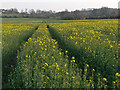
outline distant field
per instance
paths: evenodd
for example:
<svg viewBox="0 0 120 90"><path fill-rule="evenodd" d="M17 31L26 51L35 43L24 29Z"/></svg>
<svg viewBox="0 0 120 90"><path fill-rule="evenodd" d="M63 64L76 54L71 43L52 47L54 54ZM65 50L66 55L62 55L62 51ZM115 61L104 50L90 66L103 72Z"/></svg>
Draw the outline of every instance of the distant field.
<svg viewBox="0 0 120 90"><path fill-rule="evenodd" d="M50 19L46 19L32 18L2 18L2 22L3 24L8 23L8 24L11 23L39 23L43 22L44 24L44 22L53 23L63 23L76 22L91 22L104 21L112 21L116 20L117 22L117 19L98 19L84 20L62 20Z"/></svg>
<svg viewBox="0 0 120 90"><path fill-rule="evenodd" d="M120 88L120 74L119 48L120 44L118 44L119 37L118 28L118 20L116 19L84 20L59 20L47 19L17 18L2 18L2 45L3 79L3 88L45 88L101 88Z"/></svg>

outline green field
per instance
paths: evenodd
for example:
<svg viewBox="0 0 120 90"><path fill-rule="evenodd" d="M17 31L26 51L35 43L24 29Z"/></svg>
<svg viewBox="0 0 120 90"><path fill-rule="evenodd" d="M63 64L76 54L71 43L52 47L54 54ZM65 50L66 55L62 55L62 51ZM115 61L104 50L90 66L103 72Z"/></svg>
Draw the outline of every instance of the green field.
<svg viewBox="0 0 120 90"><path fill-rule="evenodd" d="M119 37L118 26L118 20L116 19L81 20L63 20L43 19L21 18L2 18L2 44L2 58L3 76L2 74L3 82L3 88L120 88L120 72L119 49L120 45L118 39L119 41L118 35Z"/></svg>

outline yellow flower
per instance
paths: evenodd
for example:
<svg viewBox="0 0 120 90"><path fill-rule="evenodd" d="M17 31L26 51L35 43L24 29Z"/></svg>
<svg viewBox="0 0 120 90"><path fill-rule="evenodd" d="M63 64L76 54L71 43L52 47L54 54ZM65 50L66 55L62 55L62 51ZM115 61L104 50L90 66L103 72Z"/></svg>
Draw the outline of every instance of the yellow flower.
<svg viewBox="0 0 120 90"><path fill-rule="evenodd" d="M110 45L111 48L114 46Z"/></svg>
<svg viewBox="0 0 120 90"><path fill-rule="evenodd" d="M92 70L95 71L95 69Z"/></svg>
<svg viewBox="0 0 120 90"><path fill-rule="evenodd" d="M85 42L85 40L82 41Z"/></svg>
<svg viewBox="0 0 120 90"><path fill-rule="evenodd" d="M49 64L45 63L46 66L49 66L47 65Z"/></svg>
<svg viewBox="0 0 120 90"><path fill-rule="evenodd" d="M65 68L67 66L65 63Z"/></svg>
<svg viewBox="0 0 120 90"><path fill-rule="evenodd" d="M47 47L46 44L45 47Z"/></svg>
<svg viewBox="0 0 120 90"><path fill-rule="evenodd" d="M51 66L48 67L51 68Z"/></svg>
<svg viewBox="0 0 120 90"><path fill-rule="evenodd" d="M46 78L49 79L49 77Z"/></svg>
<svg viewBox="0 0 120 90"><path fill-rule="evenodd" d="M116 73L116 76L120 75L118 74L120 73Z"/></svg>
<svg viewBox="0 0 120 90"><path fill-rule="evenodd" d="M97 38L100 39L100 37Z"/></svg>
<svg viewBox="0 0 120 90"><path fill-rule="evenodd" d="M84 70L87 71L87 69Z"/></svg>
<svg viewBox="0 0 120 90"><path fill-rule="evenodd" d="M76 77L72 76L73 79Z"/></svg>
<svg viewBox="0 0 120 90"><path fill-rule="evenodd" d="M67 75L70 73L66 72Z"/></svg>
<svg viewBox="0 0 120 90"><path fill-rule="evenodd" d="M73 62L75 62L75 60L70 61Z"/></svg>
<svg viewBox="0 0 120 90"><path fill-rule="evenodd" d="M69 51L65 51L66 55L68 52Z"/></svg>
<svg viewBox="0 0 120 90"><path fill-rule="evenodd" d="M26 59L28 56L29 55L26 55Z"/></svg>
<svg viewBox="0 0 120 90"><path fill-rule="evenodd" d="M38 53L36 52L33 54L36 55Z"/></svg>
<svg viewBox="0 0 120 90"><path fill-rule="evenodd" d="M43 78L45 75L42 75Z"/></svg>
<svg viewBox="0 0 120 90"><path fill-rule="evenodd" d="M120 77L120 74L117 76Z"/></svg>
<svg viewBox="0 0 120 90"><path fill-rule="evenodd" d="M105 78L102 79L105 81L107 81L107 79Z"/></svg>
<svg viewBox="0 0 120 90"><path fill-rule="evenodd" d="M52 47L55 48L55 46Z"/></svg>
<svg viewBox="0 0 120 90"><path fill-rule="evenodd" d="M98 76L100 76L100 73L98 73Z"/></svg>
<svg viewBox="0 0 120 90"><path fill-rule="evenodd" d="M87 66L88 67L89 67L88 63Z"/></svg>
<svg viewBox="0 0 120 90"><path fill-rule="evenodd" d="M74 39L72 38L74 37L70 36L71 39Z"/></svg>
<svg viewBox="0 0 120 90"><path fill-rule="evenodd" d="M41 67L44 69L45 69L45 67Z"/></svg>
<svg viewBox="0 0 120 90"><path fill-rule="evenodd" d="M72 61L75 62L75 60Z"/></svg>
<svg viewBox="0 0 120 90"><path fill-rule="evenodd" d="M46 82L43 82L43 84L46 84Z"/></svg>
<svg viewBox="0 0 120 90"><path fill-rule="evenodd" d="M60 55L63 53L59 52Z"/></svg>
<svg viewBox="0 0 120 90"><path fill-rule="evenodd" d="M58 70L60 69L58 68L57 68Z"/></svg>
<svg viewBox="0 0 120 90"><path fill-rule="evenodd" d="M54 64L59 65L57 63Z"/></svg>
<svg viewBox="0 0 120 90"><path fill-rule="evenodd" d="M39 42L42 43L42 41Z"/></svg>
<svg viewBox="0 0 120 90"><path fill-rule="evenodd" d="M53 59L54 59L53 55L52 58Z"/></svg>
<svg viewBox="0 0 120 90"><path fill-rule="evenodd" d="M112 82L115 84L115 81Z"/></svg>
<svg viewBox="0 0 120 90"><path fill-rule="evenodd" d="M56 40L55 44L59 43L57 42Z"/></svg>
<svg viewBox="0 0 120 90"><path fill-rule="evenodd" d="M75 59L75 57L72 57L72 59Z"/></svg>
<svg viewBox="0 0 120 90"><path fill-rule="evenodd" d="M77 45L77 42L75 42L75 45Z"/></svg>

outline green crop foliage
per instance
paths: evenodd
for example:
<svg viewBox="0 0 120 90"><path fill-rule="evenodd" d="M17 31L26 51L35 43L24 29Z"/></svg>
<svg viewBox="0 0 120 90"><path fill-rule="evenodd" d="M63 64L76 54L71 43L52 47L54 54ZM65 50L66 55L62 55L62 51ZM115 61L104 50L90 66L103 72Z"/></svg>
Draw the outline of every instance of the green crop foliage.
<svg viewBox="0 0 120 90"><path fill-rule="evenodd" d="M29 38L35 30L37 28L38 24L24 24L20 23L22 24L3 24L2 27L2 44L1 42L2 46L2 67L3 65L2 69L3 73L2 77L3 79L3 83L5 83L7 82L7 78L11 70L16 63L16 55L17 55L16 53L18 49L19 49L21 44L27 40L27 38ZM2 87L6 87L6 85L4 84L5 86Z"/></svg>
<svg viewBox="0 0 120 90"><path fill-rule="evenodd" d="M51 20L29 19L17 19L3 19L2 32L2 42L0 42L2 45L2 50L3 74L4 78L3 83L3 88L116 88L120 89L120 75L119 68L120 70L118 54L119 49L118 36L118 22L116 19L110 20L111 19L105 20ZM10 66L13 65L15 66Z"/></svg>
<svg viewBox="0 0 120 90"><path fill-rule="evenodd" d="M50 31L53 37L53 38L57 39L60 43L60 45L64 50L68 50L70 56L75 56L78 63L78 67L80 66L84 67L84 64L89 64L92 71L92 68L94 68L96 72L96 74L100 72L102 76L107 78L109 82L108 84L111 85L113 80L115 80L115 73L120 71L119 70L118 65L119 65L118 52L118 21L116 20L112 21L107 21L89 22L77 22L66 24L68 23L58 24L50 24ZM96 77L95 82L97 79Z"/></svg>

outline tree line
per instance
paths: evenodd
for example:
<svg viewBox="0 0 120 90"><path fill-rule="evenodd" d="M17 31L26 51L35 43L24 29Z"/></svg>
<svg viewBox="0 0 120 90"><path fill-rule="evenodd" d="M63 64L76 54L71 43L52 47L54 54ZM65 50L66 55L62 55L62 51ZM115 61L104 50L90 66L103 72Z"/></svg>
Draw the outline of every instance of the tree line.
<svg viewBox="0 0 120 90"><path fill-rule="evenodd" d="M120 9L115 8L101 7L103 8L95 9L96 8L89 9L85 9L72 11L68 11L67 9L63 11L57 12L51 10L47 11L41 10L40 9L36 10L32 9L28 10L29 9L21 10L21 12L19 12L17 8L5 9L0 9L1 14L0 17L5 18L36 18L49 19L51 18L55 19L70 20L88 19L115 19L119 18L119 15Z"/></svg>

